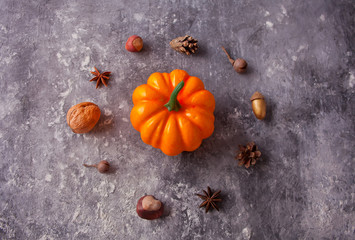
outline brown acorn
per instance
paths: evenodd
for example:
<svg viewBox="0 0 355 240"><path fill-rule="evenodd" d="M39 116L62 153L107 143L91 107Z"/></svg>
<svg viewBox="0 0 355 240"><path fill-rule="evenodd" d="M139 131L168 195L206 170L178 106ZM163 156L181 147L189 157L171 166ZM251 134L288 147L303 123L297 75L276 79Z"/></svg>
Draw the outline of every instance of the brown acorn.
<svg viewBox="0 0 355 240"><path fill-rule="evenodd" d="M100 173L104 173L109 171L110 165L108 162L109 161L103 160L101 161L97 164L90 165L86 164L82 164L86 167L93 167L97 168L97 169Z"/></svg>
<svg viewBox="0 0 355 240"><path fill-rule="evenodd" d="M254 114L257 118L261 120L265 118L266 114L266 103L264 97L261 93L257 92L255 92L250 99L252 103L252 109L254 113Z"/></svg>
<svg viewBox="0 0 355 240"><path fill-rule="evenodd" d="M246 72L247 68L247 63L244 59L240 58L235 59L237 60L232 59L224 47L222 45L222 50L224 51L233 67L235 71L239 73L243 73Z"/></svg>

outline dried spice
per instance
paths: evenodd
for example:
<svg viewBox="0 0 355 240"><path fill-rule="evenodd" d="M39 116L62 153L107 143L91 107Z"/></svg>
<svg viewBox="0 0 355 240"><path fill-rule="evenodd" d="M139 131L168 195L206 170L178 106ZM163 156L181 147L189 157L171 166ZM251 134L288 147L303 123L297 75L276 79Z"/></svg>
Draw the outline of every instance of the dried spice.
<svg viewBox="0 0 355 240"><path fill-rule="evenodd" d="M207 213L209 210L211 206L218 211L219 211L219 209L216 203L217 202L221 202L222 200L223 199L218 198L221 192L221 190L217 191L212 194L212 191L210 187L208 185L207 192L204 190L203 189L204 195L199 194L195 194L199 197L203 200L204 200L200 205L199 207L205 207L205 212Z"/></svg>
<svg viewBox="0 0 355 240"><path fill-rule="evenodd" d="M83 165L83 166L88 167L93 167L97 168L97 169L100 173L104 173L108 171L109 171L110 165L106 160L103 160L101 161L97 164L90 165L84 164Z"/></svg>
<svg viewBox="0 0 355 240"><path fill-rule="evenodd" d="M261 153L258 149L255 143L254 142L250 142L245 146L239 145L239 153L236 157L236 158L239 162L238 165L240 166L244 165L247 168L251 167L249 166L251 165L255 165L257 160L259 160Z"/></svg>
<svg viewBox="0 0 355 240"><path fill-rule="evenodd" d="M197 42L199 41L195 39L188 35L183 36L185 37L180 37L173 39L170 43L171 48L172 48L177 51L185 54L188 55L192 54L196 52L198 48Z"/></svg>
<svg viewBox="0 0 355 240"><path fill-rule="evenodd" d="M109 80L109 76L111 73L112 72L107 72L101 73L98 71L96 67L94 67L95 71L96 72L91 72L91 73L96 76L90 80L90 82L93 81L97 81L96 88L97 89L100 84L101 83L102 83L107 87L106 79L107 80Z"/></svg>
<svg viewBox="0 0 355 240"><path fill-rule="evenodd" d="M232 59L224 47L222 45L222 50L224 51L233 67L235 71L239 73L243 73L246 72L247 66L248 65L246 61L245 60L241 58L237 58L236 60Z"/></svg>

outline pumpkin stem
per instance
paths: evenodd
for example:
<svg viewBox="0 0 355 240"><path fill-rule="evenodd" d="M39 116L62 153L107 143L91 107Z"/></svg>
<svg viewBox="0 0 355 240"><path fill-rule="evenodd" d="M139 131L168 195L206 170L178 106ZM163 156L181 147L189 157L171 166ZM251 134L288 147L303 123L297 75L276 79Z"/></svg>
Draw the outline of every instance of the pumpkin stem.
<svg viewBox="0 0 355 240"><path fill-rule="evenodd" d="M168 108L169 111L173 111L171 110L178 111L181 107L181 106L177 100L177 96L180 91L183 87L184 85L184 81L181 81L175 88L171 94L169 102L164 105L164 106Z"/></svg>

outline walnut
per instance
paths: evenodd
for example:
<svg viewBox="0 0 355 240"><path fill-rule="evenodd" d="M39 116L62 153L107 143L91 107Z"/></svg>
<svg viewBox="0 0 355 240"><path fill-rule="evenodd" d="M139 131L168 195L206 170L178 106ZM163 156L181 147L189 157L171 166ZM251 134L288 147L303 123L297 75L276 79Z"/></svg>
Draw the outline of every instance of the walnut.
<svg viewBox="0 0 355 240"><path fill-rule="evenodd" d="M101 112L99 108L96 104L89 102L83 102L71 107L68 111L67 116L67 122L70 127L74 133L86 133L92 130L93 128L97 123L100 117L101 113Z"/></svg>

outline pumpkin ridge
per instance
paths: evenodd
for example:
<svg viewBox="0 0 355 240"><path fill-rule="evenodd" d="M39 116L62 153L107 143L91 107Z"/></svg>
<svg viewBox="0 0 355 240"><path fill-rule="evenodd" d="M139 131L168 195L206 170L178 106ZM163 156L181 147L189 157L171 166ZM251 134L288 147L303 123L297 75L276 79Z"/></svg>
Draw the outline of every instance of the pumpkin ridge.
<svg viewBox="0 0 355 240"><path fill-rule="evenodd" d="M143 99L145 100L141 100L134 105L137 105L141 103L153 102L162 103L164 106L165 102L166 101L159 100L155 100Z"/></svg>
<svg viewBox="0 0 355 240"><path fill-rule="evenodd" d="M155 134L159 126L161 126L161 127L160 131L164 130L167 119L167 115L165 111L162 111L158 112L152 116L150 116L143 124L142 122L142 127L153 127L151 126L146 126L147 123L154 117L160 114L162 114L162 116L158 118L153 120L153 121L157 121L156 124L155 128L147 137L149 140L149 142L144 142L154 147L156 147L157 146L153 146L153 138L156 134ZM161 142L161 138L159 136L158 141L154 142L159 146ZM143 139L142 135L144 131L142 129L141 134L141 138Z"/></svg>
<svg viewBox="0 0 355 240"><path fill-rule="evenodd" d="M183 100L179 100L183 103L183 105L189 106L193 106L194 105L185 104L186 100L185 102L184 100L189 98L193 96L195 94L201 91L206 90L204 89L200 90L198 90L189 94L184 96Z"/></svg>
<svg viewBox="0 0 355 240"><path fill-rule="evenodd" d="M166 115L165 114L164 121L161 126L163 127L160 129L160 133L162 133L164 130L166 126L167 122L169 118L169 117L170 116ZM157 142L157 145L160 146L162 141L162 138L160 137ZM154 133L156 132L158 128L157 127L154 131Z"/></svg>
<svg viewBox="0 0 355 240"><path fill-rule="evenodd" d="M181 114L181 117L186 119L188 121L193 125L199 129L200 131L201 137L203 135L202 132L203 132L200 126L189 119L185 114Z"/></svg>
<svg viewBox="0 0 355 240"><path fill-rule="evenodd" d="M169 97L171 93L169 91L169 96L168 96L158 89L150 85L149 86L151 87L161 95L165 97L166 98L168 98Z"/></svg>
<svg viewBox="0 0 355 240"><path fill-rule="evenodd" d="M146 119L142 120L142 121L139 127L141 128L152 116L161 113L159 112L166 110L164 109L160 108L162 109L157 109L157 111L153 112L146 117Z"/></svg>
<svg viewBox="0 0 355 240"><path fill-rule="evenodd" d="M182 81L184 81L184 83L185 85L190 77L191 77L186 71L178 69L176 69L170 73L169 76L169 80L171 87L170 89L172 89L171 93L173 91L178 84ZM176 71L182 73L180 72L184 72L185 74L184 78L178 83L176 83L175 87L173 84L172 78L171 76L173 72L175 77L176 77L176 73L177 75Z"/></svg>
<svg viewBox="0 0 355 240"><path fill-rule="evenodd" d="M184 144L185 144L182 140L180 129L178 126L178 122L176 118L177 112L172 112L174 113L169 113L162 136L161 140L160 149L166 154L172 156L176 155L184 151ZM172 134L173 135L168 135L166 131L171 128ZM166 126L170 124L170 128Z"/></svg>
<svg viewBox="0 0 355 240"><path fill-rule="evenodd" d="M150 101L154 101L163 100L164 102L168 100L167 99L165 95L160 92L156 89L147 84L145 84L138 86L134 91L132 97L133 105L136 105L141 102Z"/></svg>
<svg viewBox="0 0 355 240"><path fill-rule="evenodd" d="M157 89L148 84L146 84L146 85L158 94L163 97L165 98L167 97L163 95L165 94L163 94Z"/></svg>
<svg viewBox="0 0 355 240"><path fill-rule="evenodd" d="M203 88L202 89L198 89L195 91L188 93L190 94L185 94L184 90L183 88L180 94L179 92L178 99L179 101L181 98L186 99L193 95L194 94L200 91L206 90L207 91L205 88L205 87L202 81L201 81L202 80L198 78L193 76L189 76L185 82L185 86L188 86L188 82L192 82L187 80L190 80L191 78L195 78L199 79L202 83L203 87L202 85ZM182 95L184 96L181 96Z"/></svg>
<svg viewBox="0 0 355 240"><path fill-rule="evenodd" d="M199 138L197 138L200 146L203 139L205 139L201 136L203 135L202 130L200 127L189 119L185 117L183 113L180 113L177 117L177 121L179 125L179 130L181 137L182 142L184 145L183 151L190 151L191 147L188 141L189 141L189 138L185 139L186 133L187 132L183 130L184 126L180 126L179 122L183 119L193 126L194 127L192 132L194 137L195 137L197 133L199 136ZM187 142L184 141L187 140ZM194 150L196 149L195 147Z"/></svg>
<svg viewBox="0 0 355 240"><path fill-rule="evenodd" d="M203 108L197 108L198 110L198 115L202 115L205 117L203 118L208 118L208 120L212 120L213 118L213 123L215 119L213 113L212 113L208 111ZM184 114L185 116L185 117L189 119L191 122L198 126L199 126L200 129L202 129L202 135L204 135L203 133L205 132L202 127L197 124L186 115L186 110ZM208 137L210 136L208 136L206 137L201 137L204 139Z"/></svg>
<svg viewBox="0 0 355 240"><path fill-rule="evenodd" d="M141 128L146 122L148 120L154 115L160 112L161 111L166 110L163 108L164 106L162 102L159 102L161 105L155 109L156 110L152 112L143 119L140 121L138 126L136 126L139 130L140 133L141 129ZM140 102L137 104L135 104L132 110L133 112L133 109L141 107L140 105L145 105L142 107L147 107L147 103L153 101L149 101L145 102ZM159 101L155 101L157 102ZM132 112L131 113L132 115Z"/></svg>
<svg viewBox="0 0 355 240"><path fill-rule="evenodd" d="M157 74L158 73L153 73L148 79L148 80L146 84L154 89L162 95L166 97L167 98L169 98L171 93L170 90L170 86L168 85L167 84L165 80L164 74L162 73ZM154 79L153 77L156 77L157 79L157 76L153 76L153 74L156 74L159 76L162 81L161 82L163 86L155 85L151 85L153 81L153 80L150 81L151 78ZM164 88L168 88L168 96L165 95L163 91ZM159 88L160 87L162 88Z"/></svg>
<svg viewBox="0 0 355 240"><path fill-rule="evenodd" d="M208 106L206 105L199 104L195 103L193 104L189 103L185 103L193 97L194 97L194 95L199 93L202 92L207 92L211 94L212 96L212 93L205 89L203 89L192 93L183 99L185 99L185 100L184 102L183 100L181 105L187 106L185 107L187 108L196 107L201 108L207 111L208 112L212 111L213 114L214 110L214 107L213 110L210 110Z"/></svg>
<svg viewBox="0 0 355 240"><path fill-rule="evenodd" d="M177 131L179 135L180 136L176 136L176 137L180 137L181 141L183 144L183 151L185 151L186 145L184 141L182 131L179 125L179 122L177 118L179 117L179 113L178 115L177 113L173 115L173 117L175 121L175 122L177 125Z"/></svg>
<svg viewBox="0 0 355 240"><path fill-rule="evenodd" d="M171 81L170 74L171 73L162 73L162 75L169 89L169 96L170 96L174 89L174 88Z"/></svg>

